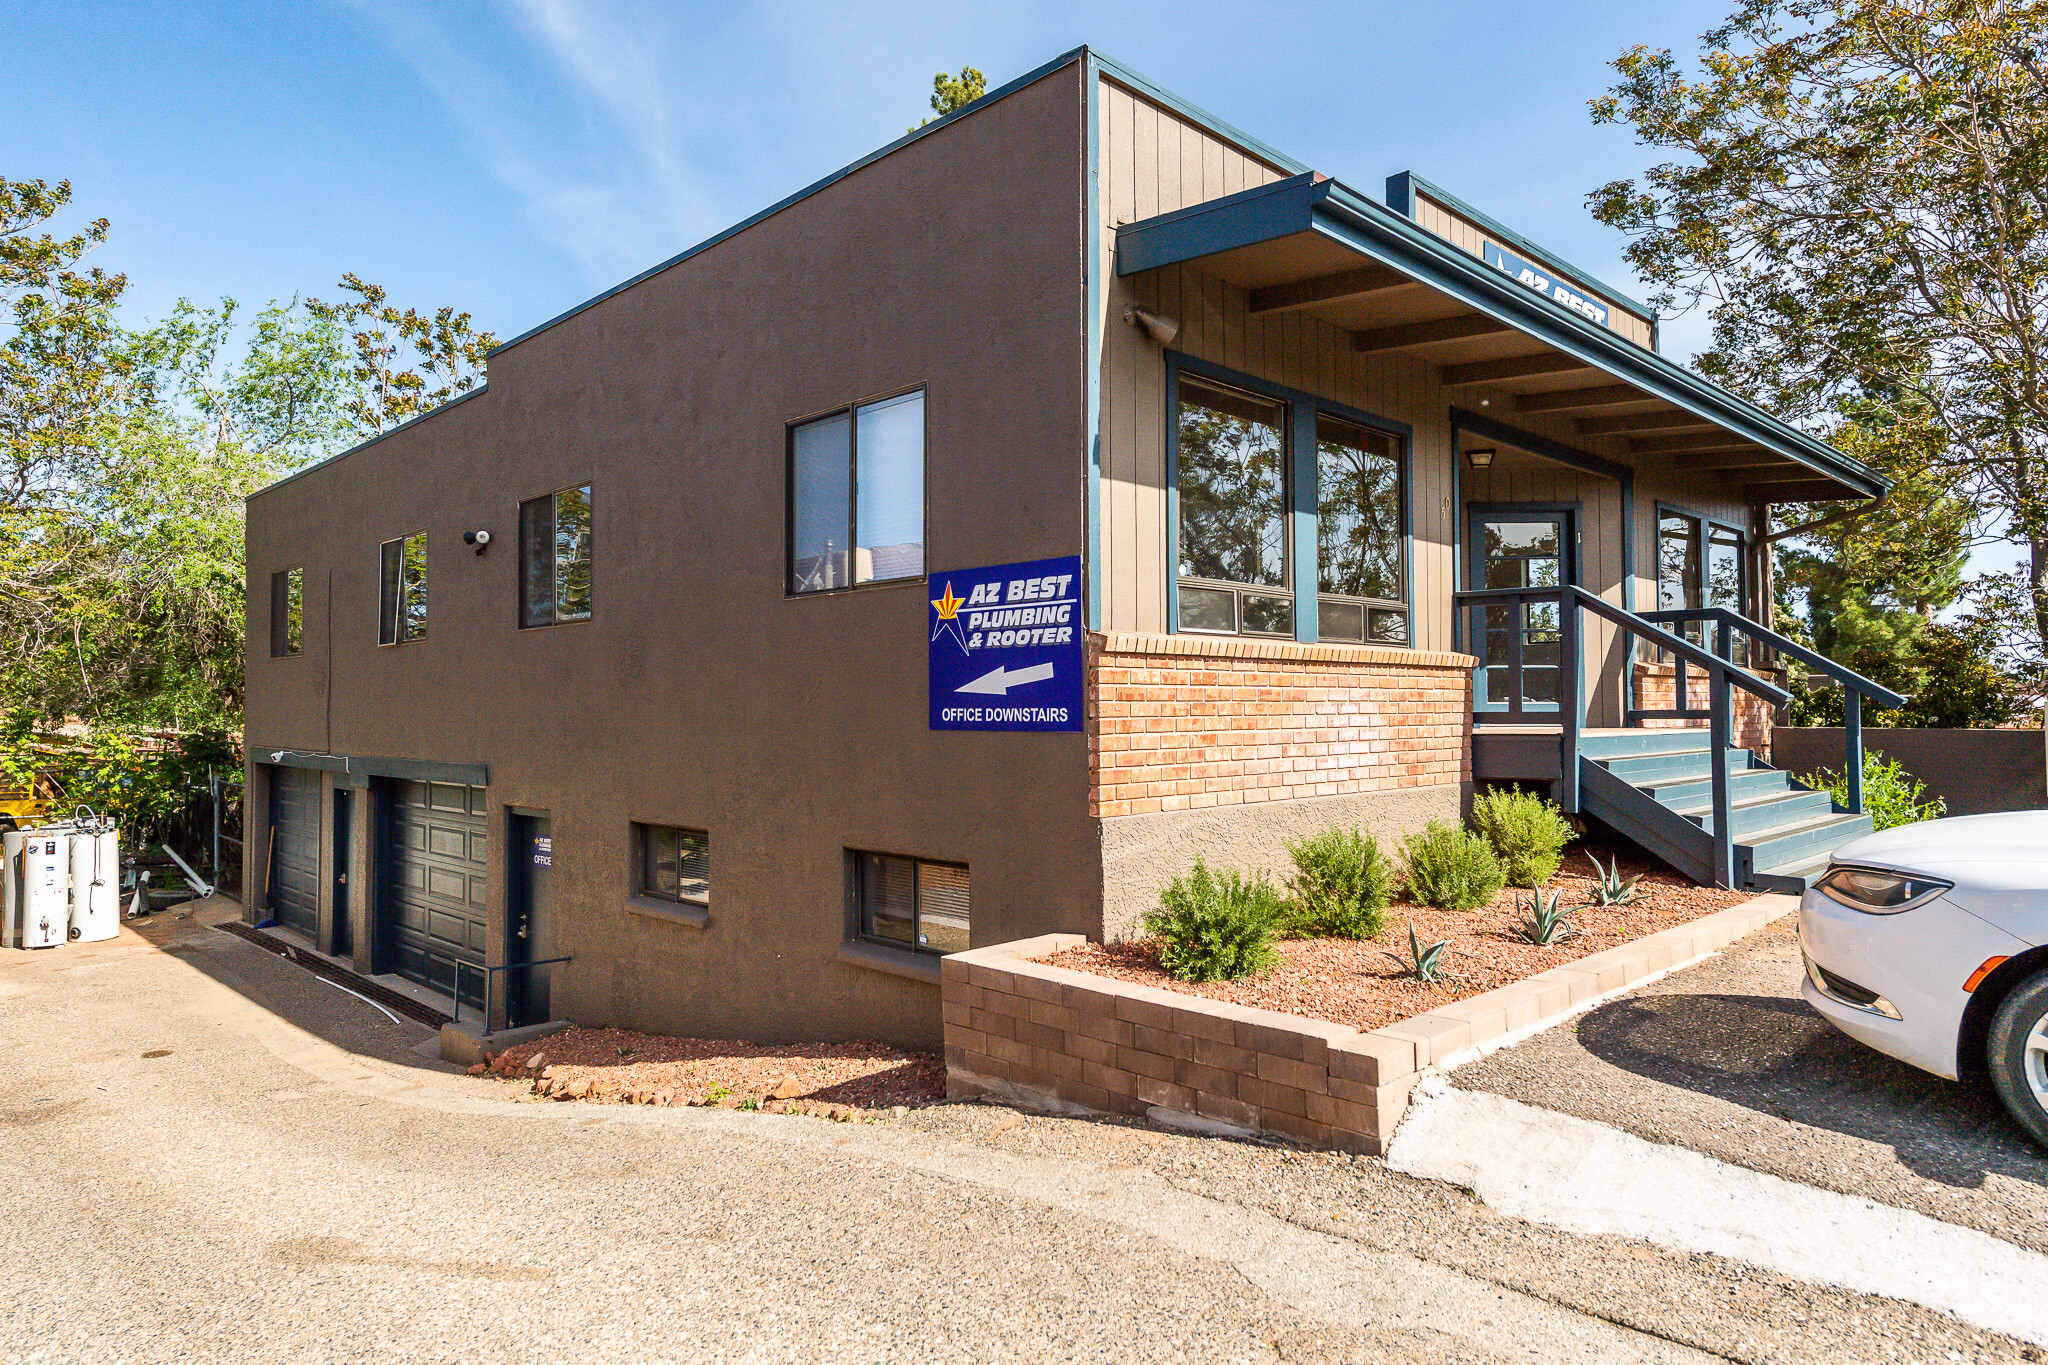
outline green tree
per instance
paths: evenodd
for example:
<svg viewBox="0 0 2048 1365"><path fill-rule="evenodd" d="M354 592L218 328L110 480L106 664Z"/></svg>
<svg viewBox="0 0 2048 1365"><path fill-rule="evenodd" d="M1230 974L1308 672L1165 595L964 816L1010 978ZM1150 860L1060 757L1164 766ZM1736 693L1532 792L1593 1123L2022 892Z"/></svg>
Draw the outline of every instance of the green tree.
<svg viewBox="0 0 2048 1365"><path fill-rule="evenodd" d="M445 306L429 315L389 304L385 290L350 273L343 276L340 287L356 297L335 304L309 299L306 305L315 317L338 325L348 332L355 356L348 372L355 388L343 405L363 434L374 435L431 410L483 383L486 357L497 341L492 333L473 330L470 314ZM411 364L400 363L409 354Z"/></svg>
<svg viewBox="0 0 2048 1365"><path fill-rule="evenodd" d="M982 72L970 66L964 66L956 77L942 71L934 74L930 106L935 113L907 131L913 131L949 114L982 97L986 92L986 79Z"/></svg>
<svg viewBox="0 0 2048 1365"><path fill-rule="evenodd" d="M1665 309L1682 302L1711 309L1714 345L1695 362L1706 375L1779 411L1820 426L1847 401L1868 429L1913 432L1923 449L1918 471L1935 493L1975 502L2030 550L2027 592L2033 658L2048 644L2048 269L2048 0L1748 0L1704 40L1697 73L1687 73L1668 50L1632 49L1614 63L1621 80L1592 106L1595 122L1629 124L1643 143L1674 155L1636 181L1615 181L1589 196L1596 217L1632 235L1627 258Z"/></svg>

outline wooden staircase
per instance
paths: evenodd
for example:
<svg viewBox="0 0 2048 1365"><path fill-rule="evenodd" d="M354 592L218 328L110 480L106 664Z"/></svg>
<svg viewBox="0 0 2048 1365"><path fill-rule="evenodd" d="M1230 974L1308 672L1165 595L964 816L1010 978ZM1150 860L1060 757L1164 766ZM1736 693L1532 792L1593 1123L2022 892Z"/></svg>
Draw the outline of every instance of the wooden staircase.
<svg viewBox="0 0 2048 1365"><path fill-rule="evenodd" d="M1707 729L1668 728L1585 734L1580 739L1579 808L1699 882L1714 882L1714 809L1710 737ZM1825 871L1830 851L1873 830L1870 816L1846 811L1826 792L1811 788L1786 771L1769 766L1750 749L1729 748L1722 752L1729 797L1729 826L1734 838L1734 883L1749 890L1801 893Z"/></svg>

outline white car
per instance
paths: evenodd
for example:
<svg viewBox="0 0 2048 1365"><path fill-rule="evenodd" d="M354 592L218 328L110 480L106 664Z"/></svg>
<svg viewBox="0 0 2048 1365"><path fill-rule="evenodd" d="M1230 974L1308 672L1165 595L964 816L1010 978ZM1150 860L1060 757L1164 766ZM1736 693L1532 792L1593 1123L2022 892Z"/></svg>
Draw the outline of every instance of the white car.
<svg viewBox="0 0 2048 1365"><path fill-rule="evenodd" d="M1988 1073L2006 1107L2035 1140L2048 1146L2048 903L2048 810L1959 817L1901 826L1854 841L1833 852L1830 868L1802 897L1799 930L1805 966L1804 997L1833 1025L1876 1050L1948 1079Z"/></svg>

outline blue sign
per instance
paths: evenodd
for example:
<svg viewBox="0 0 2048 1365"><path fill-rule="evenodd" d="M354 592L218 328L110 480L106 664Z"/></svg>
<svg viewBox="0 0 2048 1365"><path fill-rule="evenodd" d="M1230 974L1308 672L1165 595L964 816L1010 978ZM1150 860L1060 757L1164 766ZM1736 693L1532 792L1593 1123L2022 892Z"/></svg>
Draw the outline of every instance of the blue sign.
<svg viewBox="0 0 2048 1365"><path fill-rule="evenodd" d="M928 665L929 727L933 730L1077 731L1083 729L1083 664L1082 581L1079 555L928 575Z"/></svg>
<svg viewBox="0 0 2048 1365"><path fill-rule="evenodd" d="M1609 311L1607 307L1590 298L1553 274L1488 241L1482 248L1485 261L1534 291L1546 296L1602 326L1609 325Z"/></svg>

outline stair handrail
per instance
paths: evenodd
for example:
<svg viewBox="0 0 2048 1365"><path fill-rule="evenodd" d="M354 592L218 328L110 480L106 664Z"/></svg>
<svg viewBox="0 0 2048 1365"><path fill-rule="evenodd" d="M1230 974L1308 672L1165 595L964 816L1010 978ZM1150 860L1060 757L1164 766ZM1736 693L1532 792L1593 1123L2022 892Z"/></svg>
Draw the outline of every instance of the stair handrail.
<svg viewBox="0 0 2048 1365"><path fill-rule="evenodd" d="M1623 630L1708 671L1710 704L1705 710L1683 706L1688 691L1682 687L1674 694L1674 708L1653 711L1628 708L1635 718L1707 719L1709 723L1709 778L1712 795L1714 878L1720 888L1735 885L1731 800L1725 755L1733 739L1733 687L1740 687L1776 706L1790 705L1791 693L1718 655L1677 636L1645 614L1634 613L1574 584L1544 587L1466 590L1454 592L1454 631L1461 629L1464 611L1487 605L1553 600L1560 604L1560 717L1562 725L1560 804L1568 813L1579 810L1579 781L1582 756L1583 701L1578 620L1579 611L1592 612ZM1851 790L1860 797L1860 781Z"/></svg>
<svg viewBox="0 0 2048 1365"><path fill-rule="evenodd" d="M1908 698L1726 607L1659 610L1640 614L1648 621L1679 624L1712 622L1719 625L1719 650L1725 655L1729 649L1728 630L1734 629L1830 677L1842 687L1844 703L1844 774L1847 792L1846 805L1850 814L1864 814L1863 772L1862 703L1866 696L1881 710L1905 706Z"/></svg>

